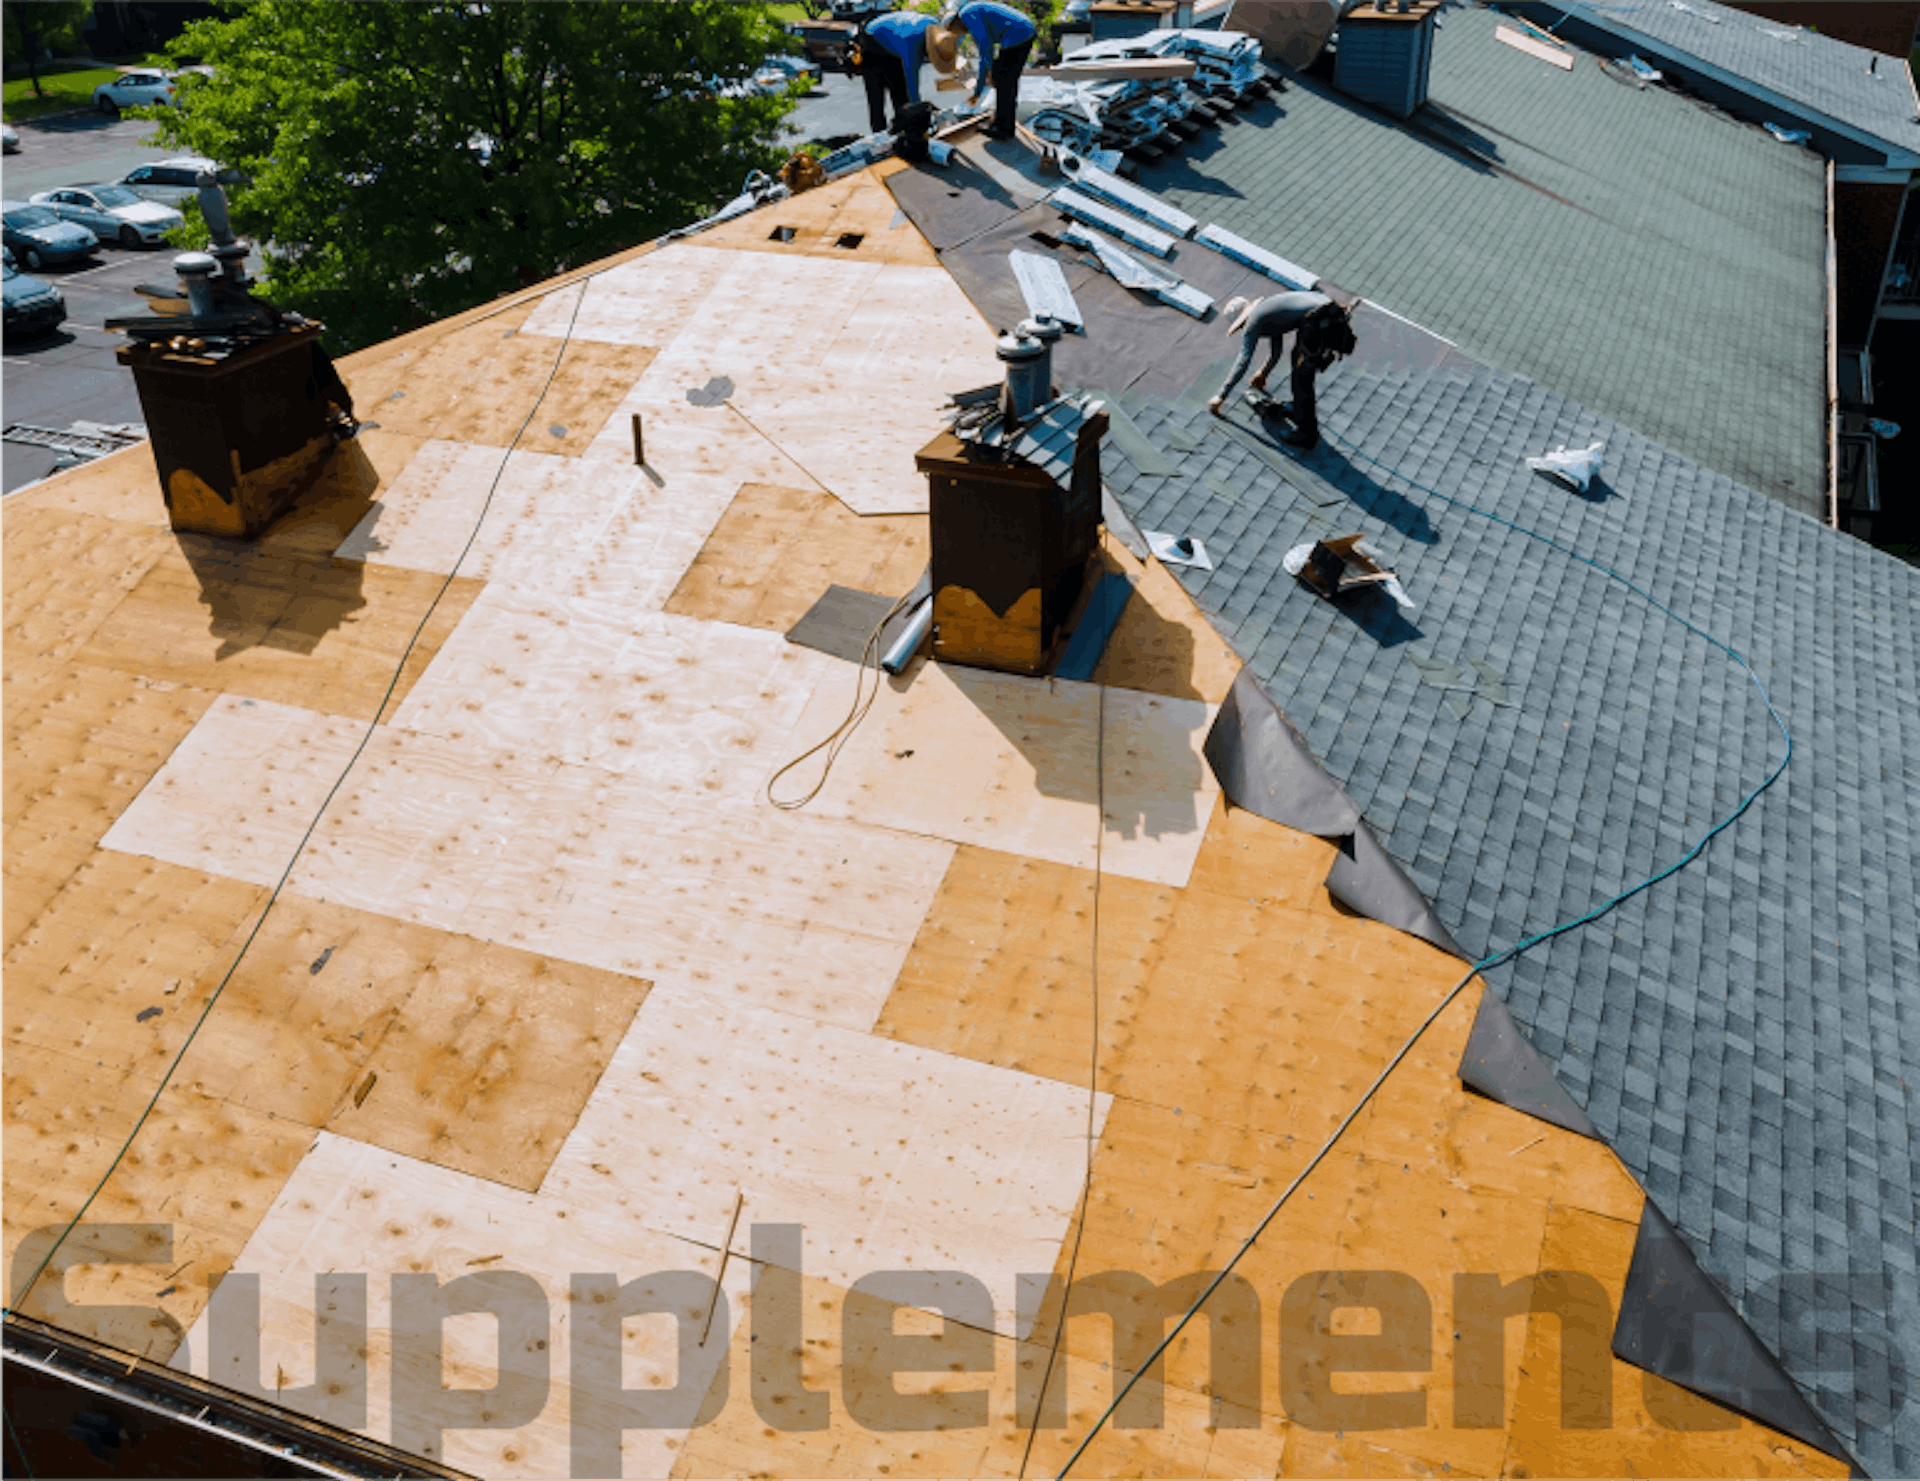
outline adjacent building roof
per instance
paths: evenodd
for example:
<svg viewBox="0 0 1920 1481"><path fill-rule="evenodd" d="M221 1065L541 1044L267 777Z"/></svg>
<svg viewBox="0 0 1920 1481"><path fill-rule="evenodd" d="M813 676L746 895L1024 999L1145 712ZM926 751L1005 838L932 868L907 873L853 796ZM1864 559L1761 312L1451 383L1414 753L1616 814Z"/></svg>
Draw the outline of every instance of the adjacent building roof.
<svg viewBox="0 0 1920 1481"><path fill-rule="evenodd" d="M1592 25L1630 45L1638 42L1650 61L1682 57L1702 67L1707 76L1724 75L1771 94L1789 105L1846 126L1913 160L1920 155L1920 104L1905 56L1889 57L1805 27L1791 26L1711 0L1641 0L1632 4L1556 2L1554 8Z"/></svg>
<svg viewBox="0 0 1920 1481"><path fill-rule="evenodd" d="M1311 77L1289 75L1286 91L1138 177L1184 211L1232 230L1452 340L1473 357L1534 379L1708 467L1806 512L1820 512L1824 495L1826 197L1821 159L1659 88L1637 90L1579 51L1567 72L1494 39L1503 18L1487 8L1448 8L1434 43L1429 104L1405 126Z"/></svg>

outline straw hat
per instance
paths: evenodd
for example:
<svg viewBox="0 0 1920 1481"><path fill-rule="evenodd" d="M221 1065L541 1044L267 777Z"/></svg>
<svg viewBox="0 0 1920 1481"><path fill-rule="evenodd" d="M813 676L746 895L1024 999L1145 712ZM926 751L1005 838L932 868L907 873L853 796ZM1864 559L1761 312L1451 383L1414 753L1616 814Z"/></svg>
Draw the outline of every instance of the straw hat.
<svg viewBox="0 0 1920 1481"><path fill-rule="evenodd" d="M950 74L956 70L958 63L958 44L960 29L957 19L947 21L937 21L925 31L925 48L928 61L939 73Z"/></svg>

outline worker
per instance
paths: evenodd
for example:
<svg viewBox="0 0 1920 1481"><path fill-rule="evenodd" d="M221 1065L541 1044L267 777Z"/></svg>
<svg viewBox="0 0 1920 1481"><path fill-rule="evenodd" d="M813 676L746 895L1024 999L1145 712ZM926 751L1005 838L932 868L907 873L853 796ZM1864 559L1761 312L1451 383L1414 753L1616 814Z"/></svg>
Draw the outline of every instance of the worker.
<svg viewBox="0 0 1920 1481"><path fill-rule="evenodd" d="M943 24L946 35L956 42L963 31L973 38L977 56L977 75L970 102L977 107L990 80L996 95L994 121L986 131L988 138L1010 140L1014 135L1020 77L1032 49L1038 31L1029 15L997 0L971 0L949 13Z"/></svg>
<svg viewBox="0 0 1920 1481"><path fill-rule="evenodd" d="M896 125L904 108L919 100L919 75L923 64L929 59L928 34L939 26L933 16L910 11L894 11L874 20L862 31L859 42L860 70L865 83L871 132L878 133L888 130L885 102L890 96Z"/></svg>
<svg viewBox="0 0 1920 1481"><path fill-rule="evenodd" d="M1272 409L1291 425L1281 428L1280 439L1293 446L1308 450L1318 444L1314 378L1338 358L1352 353L1357 343L1351 325L1352 306L1343 306L1322 293L1296 291L1277 294L1255 301L1235 297L1221 311L1230 331L1242 334L1240 352L1221 391L1209 401L1209 410L1220 416L1228 395L1248 368L1260 339L1270 341L1268 359L1251 383L1255 391L1264 393L1269 373L1278 361L1286 334L1296 333L1291 363L1291 400Z"/></svg>

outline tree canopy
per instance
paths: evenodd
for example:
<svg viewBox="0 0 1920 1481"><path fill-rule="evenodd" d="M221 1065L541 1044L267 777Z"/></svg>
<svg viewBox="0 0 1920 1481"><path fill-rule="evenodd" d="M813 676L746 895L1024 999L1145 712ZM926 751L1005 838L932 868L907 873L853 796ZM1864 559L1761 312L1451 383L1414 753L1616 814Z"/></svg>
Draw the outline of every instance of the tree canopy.
<svg viewBox="0 0 1920 1481"><path fill-rule="evenodd" d="M24 61L36 95L45 95L38 74L39 53L43 47L79 49L82 45L82 33L93 8L92 0L39 0L30 4L15 1L0 7L0 22L4 36L4 56L8 66Z"/></svg>
<svg viewBox="0 0 1920 1481"><path fill-rule="evenodd" d="M262 0L189 27L168 49L210 69L182 78L180 109L160 109L161 139L243 172L251 183L229 192L236 231L263 244L267 297L326 323L336 352L377 341L687 224L739 192L748 173L780 162L775 142L791 99L743 94L738 87L783 39L771 7L710 0L646 3L341 4L334 0Z"/></svg>

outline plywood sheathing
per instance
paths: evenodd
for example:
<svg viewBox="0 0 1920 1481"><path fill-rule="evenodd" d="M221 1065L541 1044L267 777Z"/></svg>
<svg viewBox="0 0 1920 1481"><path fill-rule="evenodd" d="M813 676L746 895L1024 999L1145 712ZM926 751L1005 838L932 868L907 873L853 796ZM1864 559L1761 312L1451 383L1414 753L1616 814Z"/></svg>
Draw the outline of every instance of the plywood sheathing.
<svg viewBox="0 0 1920 1481"><path fill-rule="evenodd" d="M431 1456L472 1474L505 1477L570 1475L571 1345L576 1318L572 1278L610 1272L624 1281L661 1272L718 1270L718 1250L696 1247L627 1222L615 1224L591 1209L535 1196L323 1132L288 1181L234 1267L260 1277L260 1371L242 1375L230 1362L208 1370L211 1329L206 1316L189 1332L191 1371L219 1382L282 1388L281 1402L325 1420L341 1421L347 1393L314 1392L314 1276L332 1272L367 1273L368 1341L350 1375L365 1374L368 1411L364 1431L384 1440L393 1434L391 1275L434 1275L443 1283L490 1270L528 1276L541 1287L551 1319L534 1346L508 1350L507 1371L550 1375L547 1402L534 1421L506 1430L448 1430ZM636 1476L668 1475L745 1305L750 1265L730 1260L723 1284L729 1304L689 1380L684 1423L625 1432L621 1471ZM705 1305L624 1322L620 1333L625 1383L630 1387L671 1387L677 1379L678 1318L702 1324ZM497 1375L495 1322L459 1316L443 1323L445 1385L484 1390Z"/></svg>
<svg viewBox="0 0 1920 1481"><path fill-rule="evenodd" d="M720 760L699 762L700 727L714 718L688 701L689 732L668 749L662 732L659 771L642 766L629 777L382 726L322 820L288 883L292 892L652 980L674 976L718 993L865 1030L873 1023L951 856L951 845L824 817L719 809L701 782L726 775ZM226 699L217 704L105 839L106 846L269 884L279 878L359 741L359 727L289 707ZM770 763L738 772L746 801ZM772 635L727 629L784 648ZM674 790L675 765L686 768L686 787Z"/></svg>
<svg viewBox="0 0 1920 1481"><path fill-rule="evenodd" d="M824 492L749 483L740 489L665 605L668 612L785 633L832 584L894 596L909 590L930 558L926 519L919 516L861 518Z"/></svg>
<svg viewBox="0 0 1920 1481"><path fill-rule="evenodd" d="M543 1196L703 1244L721 1243L739 1190L757 1221L803 1225L807 1268L845 1286L874 1271L961 1271L984 1284L996 1303L996 1327L1015 1336L1016 1278L1041 1255L1050 1263L1077 1196L1090 1119L1085 1090L662 984L649 997L541 1188ZM1090 1117L1096 1135L1107 1105L1099 1096Z"/></svg>
<svg viewBox="0 0 1920 1481"><path fill-rule="evenodd" d="M1108 531L1102 531L1102 559L1107 568L1131 576L1135 587L1115 626L1092 678L1097 683L1184 699L1199 699L1216 706L1224 701L1241 666L1240 659L1212 627L1184 589L1158 560L1139 561Z"/></svg>
<svg viewBox="0 0 1920 1481"><path fill-rule="evenodd" d="M342 557L422 571L451 572L528 594L593 599L626 614L658 610L688 566L730 497L733 484L725 478L677 479L669 491L641 469L604 462L434 440L426 445L342 545Z"/></svg>
<svg viewBox="0 0 1920 1481"><path fill-rule="evenodd" d="M1207 704L1119 690L1101 691L1091 684L1027 678L926 662L882 689L870 713L836 760L830 783L810 806L816 811L1061 863L1091 867L1098 847L1107 873L1163 883L1182 884L1191 870L1218 790L1200 751L1213 711ZM831 666L794 730L796 750L831 733L851 702L855 665L829 660ZM795 770L781 787L803 792L818 773L808 765ZM1105 713L1104 816L1096 772Z"/></svg>
<svg viewBox="0 0 1920 1481"><path fill-rule="evenodd" d="M1029 1418L1021 1409L1022 1392L1038 1392L1048 1371L1048 1349L995 1334L984 1348L977 1334L947 1330L942 1318L808 1275L801 1284L796 1312L783 1300L782 1320L803 1322L796 1383L767 1364L754 1368L752 1314L763 1293L753 1293L734 1329L730 1401L713 1422L691 1433L671 1475L678 1479L741 1476L870 1477L887 1475L1002 1478L1055 1476L1109 1400L1113 1375L1106 1365L1063 1354L1055 1366L1048 1392L1060 1396L1065 1423L1040 1427L1029 1452ZM1145 1380L1140 1387L1164 1403L1165 1424L1156 1429L1105 1429L1075 1466L1072 1475L1151 1477L1243 1477L1273 1474L1288 1430L1284 1422L1230 1409L1227 1416L1243 1428L1215 1427L1207 1399ZM970 1393L984 1393L988 1422L916 1431L899 1429L910 1417L893 1395L935 1395L958 1407ZM775 1430L753 1408L751 1395L775 1413L794 1406L802 1389L823 1395L828 1424L812 1433ZM887 1373L868 1334L891 1331L926 1341L925 1372ZM847 1394L856 1395L860 1416L850 1412Z"/></svg>
<svg viewBox="0 0 1920 1481"><path fill-rule="evenodd" d="M284 893L231 977L176 1073L176 1083L250 1110L335 1131L424 1160L529 1190L538 1184L646 994L647 982ZM219 959L192 989L197 999L217 987L232 963Z"/></svg>
<svg viewBox="0 0 1920 1481"><path fill-rule="evenodd" d="M94 852L98 838L143 787L217 696L205 691L91 666L67 664L44 670L42 685L29 695L8 692L5 719L5 945L11 946Z"/></svg>
<svg viewBox="0 0 1920 1481"><path fill-rule="evenodd" d="M785 255L829 256L838 259L878 260L903 265L938 267L938 256L901 210L883 183L884 176L906 166L890 160L711 228L696 238L703 245ZM862 238L852 247L838 245L849 234ZM792 240L779 240L779 229L790 228Z"/></svg>

